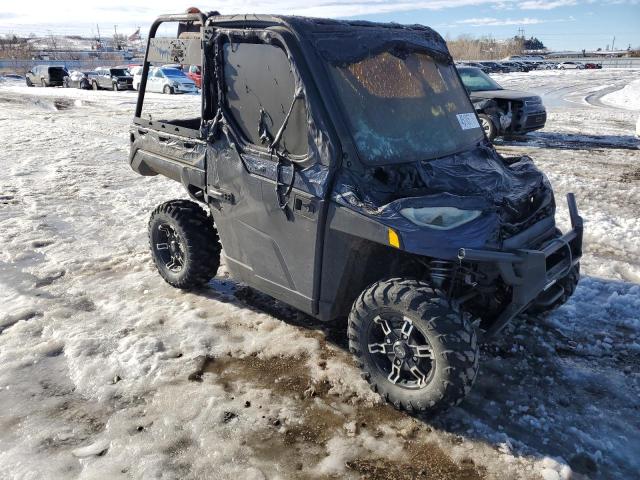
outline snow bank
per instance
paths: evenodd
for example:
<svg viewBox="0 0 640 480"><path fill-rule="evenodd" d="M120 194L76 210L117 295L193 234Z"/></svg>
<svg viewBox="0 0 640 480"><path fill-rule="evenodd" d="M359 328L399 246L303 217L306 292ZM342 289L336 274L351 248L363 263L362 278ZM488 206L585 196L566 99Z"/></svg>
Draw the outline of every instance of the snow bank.
<svg viewBox="0 0 640 480"><path fill-rule="evenodd" d="M632 81L621 89L603 96L602 100L605 104L629 110L640 111L640 79Z"/></svg>

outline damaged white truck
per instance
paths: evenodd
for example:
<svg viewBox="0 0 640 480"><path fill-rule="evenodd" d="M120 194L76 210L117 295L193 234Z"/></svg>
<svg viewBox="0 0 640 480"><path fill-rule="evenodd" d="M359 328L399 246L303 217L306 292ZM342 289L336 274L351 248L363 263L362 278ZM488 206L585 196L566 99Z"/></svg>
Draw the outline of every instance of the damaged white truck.
<svg viewBox="0 0 640 480"><path fill-rule="evenodd" d="M555 227L555 199L549 182L528 157L505 158L499 155L485 136L442 37L428 27L277 16L198 14L160 16L151 28L136 111L130 133L130 166L141 175L163 175L183 184L193 200L174 200L158 206L151 215L149 230L151 254L161 276L176 288L195 288L206 284L217 272L222 257L234 278L323 321L348 319L349 348L371 387L398 409L436 412L461 401L471 388L478 370L479 342L499 332L515 316L527 310L548 311L564 303L574 291L579 277L583 224L572 193L567 197L572 229L563 234ZM192 118L149 118L144 114L146 79L150 67L167 63L202 66L201 112ZM175 28L175 38L155 37L160 28Z"/></svg>

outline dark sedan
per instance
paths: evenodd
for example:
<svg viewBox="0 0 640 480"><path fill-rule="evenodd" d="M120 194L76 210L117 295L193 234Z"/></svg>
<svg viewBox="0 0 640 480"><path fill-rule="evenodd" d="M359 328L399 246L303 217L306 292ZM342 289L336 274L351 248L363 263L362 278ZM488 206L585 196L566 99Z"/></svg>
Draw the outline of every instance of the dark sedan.
<svg viewBox="0 0 640 480"><path fill-rule="evenodd" d="M487 137L492 140L498 136L514 134L522 134L543 128L546 121L546 110L539 96L526 92L505 89L479 69L471 67L459 67L458 71L471 99Z"/></svg>

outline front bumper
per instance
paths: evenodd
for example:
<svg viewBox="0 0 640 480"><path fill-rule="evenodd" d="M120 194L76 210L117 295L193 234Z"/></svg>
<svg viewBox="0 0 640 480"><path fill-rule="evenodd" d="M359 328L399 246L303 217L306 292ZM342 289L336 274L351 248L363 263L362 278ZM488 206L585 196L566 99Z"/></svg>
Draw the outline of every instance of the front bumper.
<svg viewBox="0 0 640 480"><path fill-rule="evenodd" d="M505 284L512 288L512 301L498 317L487 331L484 336L489 337L499 332L510 320L523 311L538 297L550 291L559 279L565 276L573 266L579 262L582 255L583 221L578 212L574 194L569 192L567 199L572 229L560 237L553 240L539 250L519 249L511 251L501 251L461 248L457 257L461 260L483 263L492 263L496 265ZM548 303L553 302L562 292L555 295L544 295Z"/></svg>
<svg viewBox="0 0 640 480"><path fill-rule="evenodd" d="M190 85L178 84L178 85L173 87L175 92L178 93L193 93L197 92L197 88L194 86Z"/></svg>
<svg viewBox="0 0 640 480"><path fill-rule="evenodd" d="M516 116L511 126L512 133L518 134L522 134L540 129L545 126L547 117L546 110L532 111L523 110L521 114Z"/></svg>

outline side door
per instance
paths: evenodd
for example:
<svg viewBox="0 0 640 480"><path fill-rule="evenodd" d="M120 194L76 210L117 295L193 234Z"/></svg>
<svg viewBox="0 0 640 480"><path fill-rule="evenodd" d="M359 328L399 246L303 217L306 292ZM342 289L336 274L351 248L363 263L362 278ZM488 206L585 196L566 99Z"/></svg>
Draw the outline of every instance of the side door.
<svg viewBox="0 0 640 480"><path fill-rule="evenodd" d="M155 68L149 72L149 76L147 82L147 90L154 92L162 92L162 84L164 79L162 72L159 68Z"/></svg>
<svg viewBox="0 0 640 480"><path fill-rule="evenodd" d="M100 77L100 86L103 88L107 89L111 89L112 85L110 71L108 68L105 68L101 70Z"/></svg>
<svg viewBox="0 0 640 480"><path fill-rule="evenodd" d="M96 84L97 82L98 87L102 87L101 74L102 76L102 70L101 68L97 68L94 72L94 77Z"/></svg>
<svg viewBox="0 0 640 480"><path fill-rule="evenodd" d="M299 96L292 65L284 47L273 44L246 42L239 36L230 41L222 41L220 48L223 66L218 78L228 135L220 135L210 148L207 164L207 193L214 203L212 210L222 242L227 266L234 276L254 287L311 314L316 313L319 287L326 186L328 168L312 160L307 102L304 96ZM283 133L275 151L268 148L286 122Z"/></svg>

